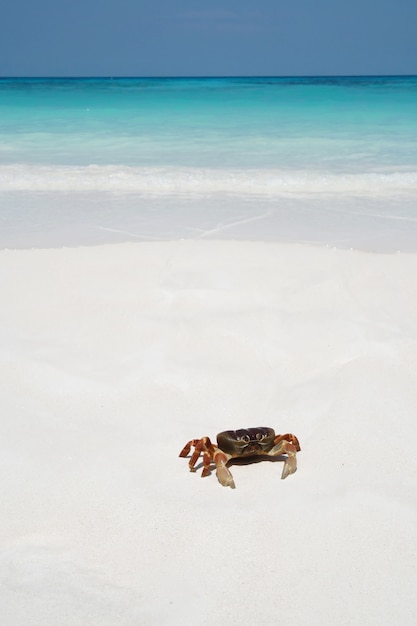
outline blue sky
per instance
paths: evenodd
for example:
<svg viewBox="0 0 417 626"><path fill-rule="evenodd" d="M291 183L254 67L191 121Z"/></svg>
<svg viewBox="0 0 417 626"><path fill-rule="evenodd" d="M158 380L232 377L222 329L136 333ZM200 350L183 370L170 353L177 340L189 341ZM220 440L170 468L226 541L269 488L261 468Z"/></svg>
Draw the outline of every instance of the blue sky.
<svg viewBox="0 0 417 626"><path fill-rule="evenodd" d="M0 15L0 76L164 76L390 74L417 74L417 0L209 0L39 0L1 0Z"/></svg>

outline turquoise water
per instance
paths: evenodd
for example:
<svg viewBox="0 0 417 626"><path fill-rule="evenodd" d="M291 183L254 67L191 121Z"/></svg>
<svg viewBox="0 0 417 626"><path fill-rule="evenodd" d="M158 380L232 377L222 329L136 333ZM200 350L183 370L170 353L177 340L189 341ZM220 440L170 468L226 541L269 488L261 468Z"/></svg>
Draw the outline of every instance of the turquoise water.
<svg viewBox="0 0 417 626"><path fill-rule="evenodd" d="M77 228L101 231L111 228L131 232L140 224L136 237L224 236L222 223L230 236L250 238L286 238L284 222L292 221L290 239L308 239L308 225L317 232L315 221L320 220L322 233L335 232L340 241L346 233L347 216L379 216L379 225L393 231L393 220L415 225L417 182L417 77L324 78L62 79L0 79L0 193L3 199L0 211L4 231L20 233L50 228L60 230L60 220ZM259 222L243 229L229 227L235 222L246 223ZM363 228L375 231L376 226L363 221ZM337 217L343 216L343 225L336 227ZM357 224L355 237L364 237Z"/></svg>
<svg viewBox="0 0 417 626"><path fill-rule="evenodd" d="M417 78L310 79L155 79L24 79L0 81L0 158L2 163L16 162L75 165L104 164L218 167L328 167L351 171L401 167L416 164L417 108Z"/></svg>

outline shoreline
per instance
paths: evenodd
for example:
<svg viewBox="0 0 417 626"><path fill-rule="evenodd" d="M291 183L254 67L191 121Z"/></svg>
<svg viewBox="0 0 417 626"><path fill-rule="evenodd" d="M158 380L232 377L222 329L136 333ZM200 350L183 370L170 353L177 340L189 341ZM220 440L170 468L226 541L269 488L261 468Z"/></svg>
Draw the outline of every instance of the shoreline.
<svg viewBox="0 0 417 626"><path fill-rule="evenodd" d="M415 216L415 201L409 198L395 197L383 201L339 196L284 197L279 200L253 198L244 200L227 196L200 198L175 196L155 198L123 194L94 193L90 194L70 193L22 193L2 193L5 208L0 216L0 249L13 248L19 249L93 246L130 242L200 240L309 244L313 246L360 250L379 253L417 252L417 220Z"/></svg>

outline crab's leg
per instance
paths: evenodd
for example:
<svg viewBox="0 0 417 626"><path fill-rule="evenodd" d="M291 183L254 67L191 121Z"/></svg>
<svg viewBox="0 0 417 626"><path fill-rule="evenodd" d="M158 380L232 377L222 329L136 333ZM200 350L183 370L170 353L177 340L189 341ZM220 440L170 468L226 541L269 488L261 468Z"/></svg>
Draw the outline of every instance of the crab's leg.
<svg viewBox="0 0 417 626"><path fill-rule="evenodd" d="M202 437L204 438L190 440L183 448L179 455L181 457L186 457L189 453L192 447L196 448L190 458L189 465L190 471L195 472L195 466L201 454L203 454L203 464L204 464L202 476L207 476L210 472L210 463L216 448L210 441L209 437Z"/></svg>
<svg viewBox="0 0 417 626"><path fill-rule="evenodd" d="M189 463L191 471L195 471L194 469L194 465L198 458L201 453L203 453L203 465L202 478L210 474L210 467L213 456L217 447L213 445L209 437L202 437L196 445L196 449Z"/></svg>
<svg viewBox="0 0 417 626"><path fill-rule="evenodd" d="M269 456L278 456L282 454L286 454L287 458L285 460L281 478L284 479L289 475L293 473L297 470L297 466L296 455L297 449L296 445L289 441L283 439L277 443L268 453Z"/></svg>
<svg viewBox="0 0 417 626"><path fill-rule="evenodd" d="M295 447L297 451L300 451L301 449L298 439L295 435L291 433L286 433L288 434L280 435L276 435L274 441L274 445L277 445L280 441L284 440L292 443Z"/></svg>
<svg viewBox="0 0 417 626"><path fill-rule="evenodd" d="M211 471L211 466L212 456L206 451L204 451L203 458L203 468L201 476L204 477L210 475Z"/></svg>
<svg viewBox="0 0 417 626"><path fill-rule="evenodd" d="M190 440L183 448L179 454L179 457L187 457L191 449L191 447L196 445L196 443L200 440L194 439L192 440Z"/></svg>
<svg viewBox="0 0 417 626"><path fill-rule="evenodd" d="M226 464L230 460L231 456L225 453L219 449L217 449L214 454L213 458L216 468L216 474L219 481L223 486L228 486L234 489L235 485L232 475Z"/></svg>

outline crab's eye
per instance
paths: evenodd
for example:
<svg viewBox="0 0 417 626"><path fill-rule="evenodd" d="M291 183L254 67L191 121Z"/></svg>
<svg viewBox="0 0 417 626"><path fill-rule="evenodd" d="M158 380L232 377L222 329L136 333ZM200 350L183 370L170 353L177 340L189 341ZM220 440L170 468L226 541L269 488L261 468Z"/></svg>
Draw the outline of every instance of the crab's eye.
<svg viewBox="0 0 417 626"><path fill-rule="evenodd" d="M259 431L256 435L256 439L259 441L263 440L265 436L261 433Z"/></svg>
<svg viewBox="0 0 417 626"><path fill-rule="evenodd" d="M248 434L244 435L243 434L242 439L243 441L248 442L250 441L250 438Z"/></svg>

